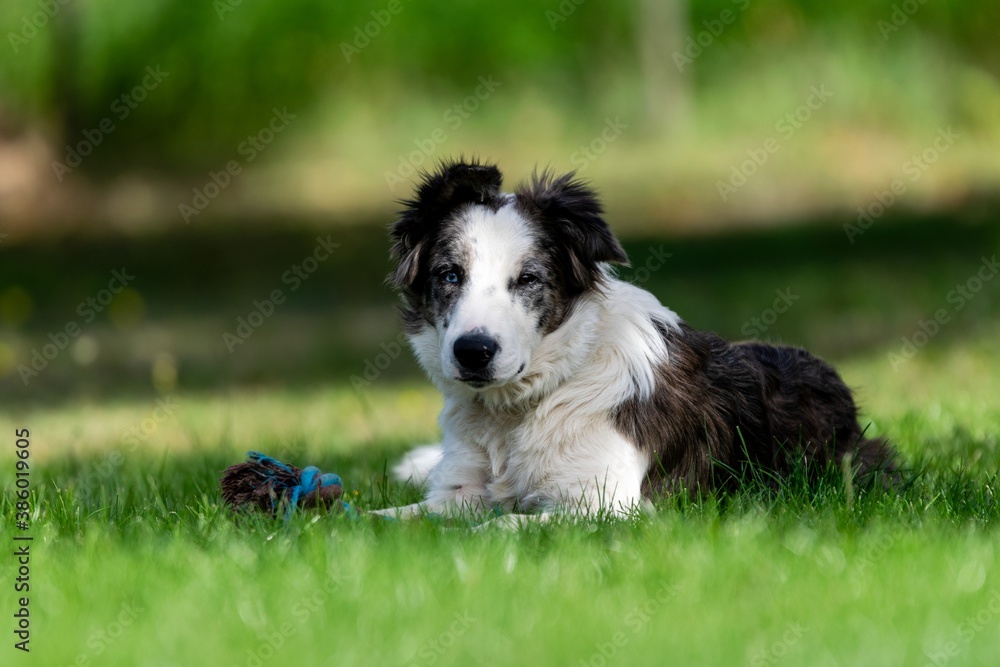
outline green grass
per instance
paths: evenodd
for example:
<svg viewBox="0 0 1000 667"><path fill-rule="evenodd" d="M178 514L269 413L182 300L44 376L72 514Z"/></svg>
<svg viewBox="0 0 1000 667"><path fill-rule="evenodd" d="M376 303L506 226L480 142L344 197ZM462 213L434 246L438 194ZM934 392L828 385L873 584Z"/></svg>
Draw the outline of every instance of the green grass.
<svg viewBox="0 0 1000 667"><path fill-rule="evenodd" d="M384 467L409 444L434 437L437 396L423 385L386 386L362 396L345 387L237 392L225 397L180 393L173 414L132 451L120 435L149 417L153 405L141 397L102 405L37 407L0 420L3 434L23 425L32 429L32 664L167 665L342 664L508 664L923 665L935 651L958 651L946 664L989 665L1000 650L1000 577L997 572L1000 396L992 334L919 355L899 374L886 373L884 354L847 360L841 367L851 384L864 386L866 407L878 431L896 439L917 476L900 494L857 490L849 497L836 476L811 486L794 479L775 492L752 488L733 496L662 500L655 516L634 521L534 526L518 534L444 527L427 520L404 524L303 513L287 525L258 518L235 522L221 505L216 484L220 471L251 447L339 472L358 507L375 507L415 500L417 491L385 481ZM919 376L956 389L930 399L906 388ZM9 494L3 499L0 542L11 546L13 510ZM0 481L11 489L13 437L7 438ZM8 575L0 599L7 625L15 606Z"/></svg>
<svg viewBox="0 0 1000 667"><path fill-rule="evenodd" d="M835 220L800 229L662 242L668 263L645 278L638 273L662 241L627 240L635 269L623 270L697 326L740 338L742 325L771 306L775 290L788 288L801 297L760 337L807 346L834 362L858 395L870 433L892 438L915 476L898 494L847 489L835 474L810 485L795 478L774 492L755 488L699 500L662 499L654 516L628 522L552 523L515 534L444 526L428 521L400 524L305 513L287 525L258 518L236 522L222 507L216 485L221 471L253 449L342 474L350 500L363 509L413 502L420 492L385 480L385 470L407 447L436 439L440 397L416 374L406 352L361 393L347 381L397 336L389 294L379 283L386 270L384 228L374 224L338 234L344 254L330 262L234 355L224 353L218 336L314 244L313 232L249 232L234 236L167 236L127 242L106 240L17 247L0 262L0 396L0 550L13 552L14 430L32 431L32 652L22 663L40 665L527 664L580 665L985 665L1000 655L1000 502L1000 349L1000 282L992 280L908 363L894 371L886 357L947 299L997 247L998 227L957 213L948 220L882 220L852 246ZM143 267L128 312L103 315L86 330L101 352L88 366L67 352L27 388L13 369L75 314L75 307L121 265ZM13 644L13 558L0 557L0 631ZM215 268L208 276L175 272L181 260ZM9 294L16 286L34 306L17 311ZM177 374L152 374L165 357Z"/></svg>

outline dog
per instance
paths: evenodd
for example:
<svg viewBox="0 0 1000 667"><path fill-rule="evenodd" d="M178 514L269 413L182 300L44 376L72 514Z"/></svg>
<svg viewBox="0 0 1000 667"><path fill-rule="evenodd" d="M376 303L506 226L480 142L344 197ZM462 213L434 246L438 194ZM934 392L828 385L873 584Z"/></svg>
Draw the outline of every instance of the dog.
<svg viewBox="0 0 1000 667"><path fill-rule="evenodd" d="M398 471L419 481L426 474L426 496L419 504L379 511L397 516L488 512L628 516L661 494L730 488L751 477L778 480L802 466L812 470L847 461L857 476L896 475L895 452L885 440L864 438L851 391L831 366L802 349L754 342L730 343L715 334L694 330L650 293L616 277L612 264L627 265L627 255L607 224L596 192L572 174L537 173L511 193L502 192L502 174L496 166L475 161L447 161L423 178L391 229L394 269L387 281L400 292L402 324L418 361L445 399L439 420L443 441L410 455Z"/></svg>

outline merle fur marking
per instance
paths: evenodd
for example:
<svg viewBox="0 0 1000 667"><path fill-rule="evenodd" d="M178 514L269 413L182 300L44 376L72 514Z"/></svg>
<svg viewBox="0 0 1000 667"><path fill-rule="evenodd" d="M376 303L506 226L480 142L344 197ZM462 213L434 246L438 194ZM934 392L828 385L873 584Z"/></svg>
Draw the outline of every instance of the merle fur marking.
<svg viewBox="0 0 1000 667"><path fill-rule="evenodd" d="M729 343L713 333L695 331L646 291L616 278L608 265L628 263L627 256L606 223L597 194L572 174L537 173L510 194L501 192L502 175L495 165L447 162L423 178L413 199L406 201L392 232L395 269L389 280L401 292L403 321L418 360L445 396L440 456L429 473L427 500L420 504L387 512L452 511L472 507L536 508L544 512L606 509L625 513L643 499L674 490L697 492L732 487L750 477L777 480L797 469L818 470L849 457L861 477L882 473L885 484L900 481L895 452L885 440L864 438L851 392L831 366L803 349L755 342ZM470 373L468 337L481 336L497 351Z"/></svg>

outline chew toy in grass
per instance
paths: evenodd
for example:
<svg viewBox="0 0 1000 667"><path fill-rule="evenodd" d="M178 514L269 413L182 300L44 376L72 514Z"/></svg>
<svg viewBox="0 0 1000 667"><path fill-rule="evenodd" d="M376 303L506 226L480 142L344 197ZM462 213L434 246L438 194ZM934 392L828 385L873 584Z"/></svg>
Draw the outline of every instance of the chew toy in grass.
<svg viewBox="0 0 1000 667"><path fill-rule="evenodd" d="M284 518L288 519L297 507L315 507L320 506L330 509L352 511L348 504L339 500L343 492L341 478L333 473L323 473L313 465L302 469L257 452L248 452L248 461L226 469L220 482L223 500L234 510L256 510L276 517L283 510Z"/></svg>

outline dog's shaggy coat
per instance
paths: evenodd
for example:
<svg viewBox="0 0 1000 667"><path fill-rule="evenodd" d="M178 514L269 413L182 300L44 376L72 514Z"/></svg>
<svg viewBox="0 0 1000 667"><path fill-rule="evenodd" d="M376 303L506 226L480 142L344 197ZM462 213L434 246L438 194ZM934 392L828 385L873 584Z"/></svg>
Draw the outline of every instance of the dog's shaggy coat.
<svg viewBox="0 0 1000 667"><path fill-rule="evenodd" d="M851 392L832 367L804 350L755 342L731 344L716 335L693 330L647 292L614 277L609 264L627 262L626 254L604 221L597 195L572 175L538 174L511 194L501 192L501 174L495 166L456 161L427 174L392 229L395 269L389 280L403 294L402 321L420 363L444 396L441 453L428 477L426 502L388 512L482 510L498 506L507 511L630 512L645 499L670 490L697 492L734 484L751 475L775 480L797 468L817 470L850 456L856 474L895 476L893 450L883 441L864 438Z"/></svg>

